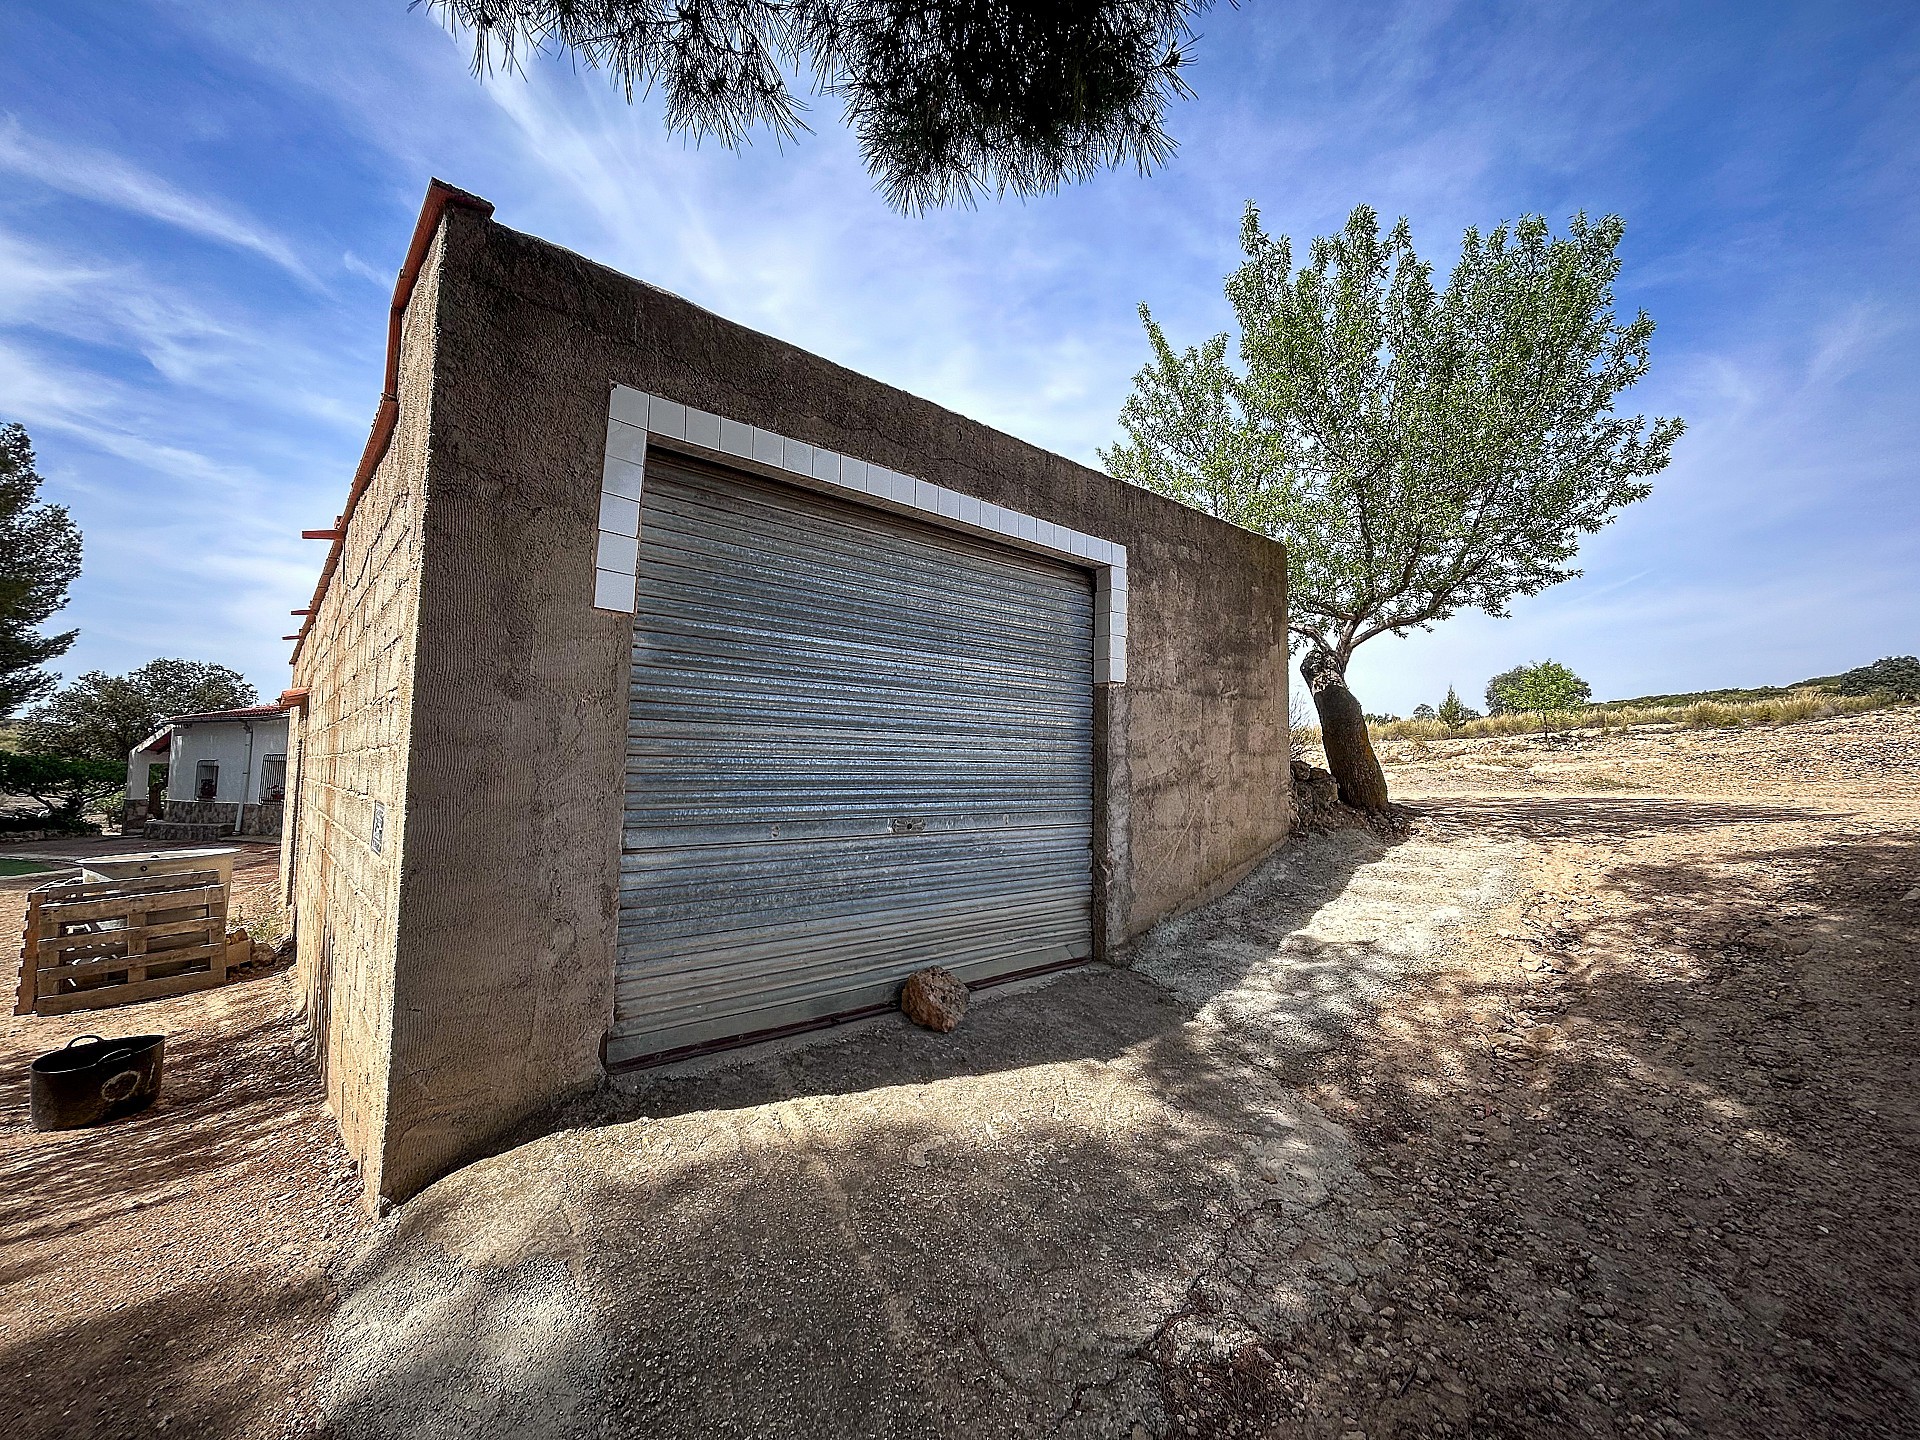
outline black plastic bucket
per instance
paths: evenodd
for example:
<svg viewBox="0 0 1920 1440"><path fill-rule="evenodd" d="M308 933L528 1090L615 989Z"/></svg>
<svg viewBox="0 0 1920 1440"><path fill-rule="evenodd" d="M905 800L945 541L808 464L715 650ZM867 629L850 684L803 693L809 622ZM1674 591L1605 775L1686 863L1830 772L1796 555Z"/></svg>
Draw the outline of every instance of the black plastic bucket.
<svg viewBox="0 0 1920 1440"><path fill-rule="evenodd" d="M141 1110L152 1102L160 1088L165 1036L155 1034L107 1040L97 1036L79 1036L64 1048L42 1055L32 1063L30 1071L31 1121L36 1130L54 1130L87 1126Z"/></svg>

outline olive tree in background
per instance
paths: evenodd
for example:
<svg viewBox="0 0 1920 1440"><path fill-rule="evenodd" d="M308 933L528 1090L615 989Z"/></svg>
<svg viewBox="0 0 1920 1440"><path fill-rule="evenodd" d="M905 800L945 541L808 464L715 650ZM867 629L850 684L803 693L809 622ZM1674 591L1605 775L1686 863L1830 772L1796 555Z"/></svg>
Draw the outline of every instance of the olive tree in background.
<svg viewBox="0 0 1920 1440"><path fill-rule="evenodd" d="M216 664L165 658L155 660L121 677L97 671L85 673L30 714L22 726L26 749L37 754L126 763L129 752L171 716L241 708L258 703L258 692L236 671Z"/></svg>
<svg viewBox="0 0 1920 1440"><path fill-rule="evenodd" d="M1297 270L1288 239L1268 237L1249 203L1240 235L1246 260L1225 283L1239 326L1239 368L1227 363L1228 335L1176 353L1144 304L1140 309L1152 354L1119 416L1126 439L1101 455L1110 472L1287 543L1291 635L1320 719L1323 746L1345 802L1374 812L1388 805L1387 785L1345 674L1356 648L1377 636L1425 629L1465 608L1503 616L1509 602L1571 577L1578 540L1651 491L1644 479L1666 467L1683 422L1614 414L1615 398L1647 374L1653 323L1644 312L1622 325L1612 309L1623 221L1576 216L1562 236L1536 216L1465 236L1460 259L1445 287L1437 290L1402 218L1384 237L1370 207L1356 207L1341 233L1316 239Z"/></svg>
<svg viewBox="0 0 1920 1440"><path fill-rule="evenodd" d="M1209 0L1063 0L1046 5L995 0L425 0L426 8L454 29L473 34L476 73L515 67L526 54L564 55L607 74L629 99L660 87L668 131L738 147L756 125L789 139L802 128L803 103L788 88L789 73L808 77L815 91L838 102L888 203L910 212L991 193L1031 196L1129 162L1145 174L1168 161L1174 146L1162 123L1169 101L1190 94L1181 77L1193 39L1190 23Z"/></svg>
<svg viewBox="0 0 1920 1440"><path fill-rule="evenodd" d="M69 587L81 570L82 543L80 533L63 506L40 503L38 497L41 480L27 432L19 424L0 425L0 721L11 718L19 707L50 692L59 679L40 667L70 649L78 631L44 635L38 627L67 603Z"/></svg>
<svg viewBox="0 0 1920 1440"><path fill-rule="evenodd" d="M1518 667L1507 673L1509 679L1499 692L1503 702L1503 713L1535 714L1540 717L1543 739L1547 737L1550 718L1588 703L1591 697L1591 687L1568 667L1552 660L1544 660L1535 665Z"/></svg>

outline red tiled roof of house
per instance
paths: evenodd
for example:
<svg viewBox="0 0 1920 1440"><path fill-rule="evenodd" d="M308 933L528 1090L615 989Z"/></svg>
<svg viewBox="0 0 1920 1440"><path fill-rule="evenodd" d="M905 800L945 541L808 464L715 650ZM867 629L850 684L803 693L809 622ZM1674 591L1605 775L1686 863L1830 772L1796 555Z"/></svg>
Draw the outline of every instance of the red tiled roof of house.
<svg viewBox="0 0 1920 1440"><path fill-rule="evenodd" d="M289 707L282 704L271 704L213 712L187 714L170 717L167 724L206 722L211 721L233 721L277 717L285 714Z"/></svg>

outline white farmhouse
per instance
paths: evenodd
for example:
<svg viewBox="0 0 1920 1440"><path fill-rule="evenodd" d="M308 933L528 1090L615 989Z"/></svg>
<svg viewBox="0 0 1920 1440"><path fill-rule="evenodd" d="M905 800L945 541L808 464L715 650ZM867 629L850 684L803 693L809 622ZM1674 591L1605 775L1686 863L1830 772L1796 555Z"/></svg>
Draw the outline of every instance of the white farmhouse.
<svg viewBox="0 0 1920 1440"><path fill-rule="evenodd" d="M152 839L205 840L227 835L278 837L281 829L285 792L288 727L286 706L271 705L174 717L129 753L125 831L141 828Z"/></svg>

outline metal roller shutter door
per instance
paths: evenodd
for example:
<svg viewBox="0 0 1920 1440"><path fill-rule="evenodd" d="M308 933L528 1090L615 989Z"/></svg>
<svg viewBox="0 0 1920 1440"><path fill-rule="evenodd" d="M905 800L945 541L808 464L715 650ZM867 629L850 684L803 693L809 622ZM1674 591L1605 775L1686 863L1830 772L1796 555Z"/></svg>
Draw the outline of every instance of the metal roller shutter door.
<svg viewBox="0 0 1920 1440"><path fill-rule="evenodd" d="M627 758L615 1019L607 1056L615 1064L890 1003L907 973L936 962L973 981L1091 956L1092 588L1087 572L905 518L655 454L644 482Z"/></svg>

